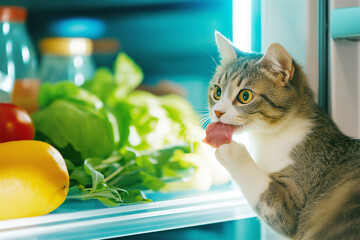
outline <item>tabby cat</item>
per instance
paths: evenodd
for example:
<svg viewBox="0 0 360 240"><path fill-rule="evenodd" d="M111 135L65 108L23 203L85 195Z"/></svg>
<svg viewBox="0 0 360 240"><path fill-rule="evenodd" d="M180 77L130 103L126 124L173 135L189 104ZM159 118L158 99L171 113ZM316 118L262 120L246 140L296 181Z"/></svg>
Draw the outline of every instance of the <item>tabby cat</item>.
<svg viewBox="0 0 360 240"><path fill-rule="evenodd" d="M253 147L251 156L245 146L234 141L220 146L215 151L216 158L228 171L241 190L250 205L265 222L276 231L292 239L305 239L328 240L333 239L360 240L360 141L344 135L333 122L315 103L314 95L301 68L281 45L277 43L271 44L264 55L260 54L244 53L234 47L224 36L216 31L215 38L222 59L210 83L208 99L211 120L236 126L237 131L247 131Z"/></svg>

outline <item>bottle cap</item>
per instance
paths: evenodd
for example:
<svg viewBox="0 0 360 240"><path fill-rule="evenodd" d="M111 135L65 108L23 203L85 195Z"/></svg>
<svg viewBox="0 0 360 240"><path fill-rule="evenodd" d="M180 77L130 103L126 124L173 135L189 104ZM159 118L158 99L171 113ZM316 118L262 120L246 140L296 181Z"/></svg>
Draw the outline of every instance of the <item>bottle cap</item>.
<svg viewBox="0 0 360 240"><path fill-rule="evenodd" d="M25 22L27 14L27 13L26 9L22 7L12 6L0 6L0 22Z"/></svg>
<svg viewBox="0 0 360 240"><path fill-rule="evenodd" d="M86 38L46 38L42 40L41 39L40 46L41 52L45 54L58 55L63 56L84 55L88 55L92 54L93 49L93 45L91 40Z"/></svg>

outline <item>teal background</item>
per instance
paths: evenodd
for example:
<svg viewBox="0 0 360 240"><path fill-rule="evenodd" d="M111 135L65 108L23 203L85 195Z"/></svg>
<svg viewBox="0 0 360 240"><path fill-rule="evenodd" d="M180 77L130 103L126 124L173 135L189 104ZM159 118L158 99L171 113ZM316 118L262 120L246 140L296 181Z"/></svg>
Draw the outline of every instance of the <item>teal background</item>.
<svg viewBox="0 0 360 240"><path fill-rule="evenodd" d="M93 0L87 1L83 0L73 1L53 1L39 0L35 1L15 0L3 0L4 4L9 1L11 5L26 5L29 10L27 25L36 46L41 38L57 35L63 31L52 29L57 26L56 21L74 18L89 18L98 21L93 28L95 33L84 33L84 37L94 36L94 38L114 38L119 40L121 46L120 50L124 51L136 61L143 69L145 78L143 83L147 85L154 85L162 80L169 80L177 83L187 89L187 98L198 112L204 112L207 108L207 87L218 62L218 54L214 38L214 31L218 30L231 39L232 35L232 0L200 0L196 1L178 0L141 0L133 1L129 0L123 1L110 0L98 1ZM116 54L94 56L95 65L112 67ZM97 28L104 26L101 37ZM75 37L81 37L78 33Z"/></svg>

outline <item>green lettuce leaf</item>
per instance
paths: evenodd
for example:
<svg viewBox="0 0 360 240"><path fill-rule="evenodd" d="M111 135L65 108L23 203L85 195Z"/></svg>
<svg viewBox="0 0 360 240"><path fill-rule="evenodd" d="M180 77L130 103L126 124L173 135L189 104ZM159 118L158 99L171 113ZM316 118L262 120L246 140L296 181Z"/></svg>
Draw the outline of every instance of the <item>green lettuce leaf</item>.
<svg viewBox="0 0 360 240"><path fill-rule="evenodd" d="M109 96L112 92L118 85L110 69L103 67L98 69L97 69L92 79L89 80L85 82L82 86L82 87L98 97L104 102L106 103Z"/></svg>
<svg viewBox="0 0 360 240"><path fill-rule="evenodd" d="M189 102L184 98L177 95L165 95L159 97L159 101L162 107L163 107L167 110L168 114L169 117L173 120L180 123L184 122L185 123L193 123L195 126L194 122L198 121L198 116ZM189 122L190 119L193 122Z"/></svg>
<svg viewBox="0 0 360 240"><path fill-rule="evenodd" d="M114 66L114 75L109 68L99 68L95 73L93 78L88 81L84 83L83 88L94 94L100 98L105 104L109 105L113 105L115 99L125 99L129 93L135 89L141 82L143 78L143 73L141 69L129 56L124 53L119 53L116 59Z"/></svg>
<svg viewBox="0 0 360 240"><path fill-rule="evenodd" d="M66 199L73 199L86 201L87 200L94 200L94 199L98 200L103 204L108 207L115 207L120 205L140 203L145 203L152 202L152 199L147 199L145 195L139 190L128 190L130 191L118 190L117 188L105 187L103 189L99 189L95 191L90 191L92 190L87 189L82 185L77 185L79 186L74 186L70 188ZM117 190L117 194L113 193Z"/></svg>
<svg viewBox="0 0 360 240"><path fill-rule="evenodd" d="M117 57L114 66L115 78L118 85L117 89L115 91L115 97L120 98L123 96L125 96L132 91L138 86L139 86L143 79L143 73L141 69L129 56L124 53L120 53Z"/></svg>
<svg viewBox="0 0 360 240"><path fill-rule="evenodd" d="M177 95L167 95L159 97L159 101L162 107L166 110L169 117L175 123L180 126L180 130L178 133L179 136L181 136L182 140L188 142L192 147L194 152L199 146L200 138L202 135L202 129L199 124L200 120L199 116L198 116L189 102L185 99Z"/></svg>
<svg viewBox="0 0 360 240"><path fill-rule="evenodd" d="M51 104L53 101L61 99L86 107L90 109L99 109L103 107L103 102L101 102L99 98L92 94L78 87L74 83L68 82L60 82L54 85L49 83L44 83L41 87L39 93L38 101L41 109Z"/></svg>
<svg viewBox="0 0 360 240"><path fill-rule="evenodd" d="M157 169L157 173L158 177L165 181L170 181L179 180L183 178L187 177L192 174L195 168L194 164L190 162L185 160L186 159L185 155L191 152L186 143L181 145L175 145L169 146L159 150L151 152L149 155L154 165Z"/></svg>
<svg viewBox="0 0 360 240"><path fill-rule="evenodd" d="M117 123L117 128L119 132L120 139L117 148L121 148L121 147L129 145L130 126L132 121L130 113L131 111L131 105L125 102L116 102L112 107L108 107L114 116Z"/></svg>
<svg viewBox="0 0 360 240"><path fill-rule="evenodd" d="M95 158L90 158L85 160L84 165L85 172L91 176L92 182L92 186L91 184L92 191L95 191L98 187L104 180L104 175L97 171L93 168L93 165L101 163L101 159Z"/></svg>
<svg viewBox="0 0 360 240"><path fill-rule="evenodd" d="M106 207L112 207L124 204L151 202L152 201L148 199L138 190L134 190L128 191L121 188L112 186L107 184L103 174L99 171L94 169L102 165L110 164L120 160L120 158L113 158L115 157L104 160L97 158L90 158L86 159L84 165L80 167L73 169L70 175L70 179L79 181L80 184L76 184L69 188L69 192L66 199L88 200L92 199L96 199L103 203ZM80 178L76 176L82 176ZM86 175L88 178L85 178ZM83 180L86 179L86 182ZM91 180L89 181L89 177Z"/></svg>
<svg viewBox="0 0 360 240"><path fill-rule="evenodd" d="M158 97L150 93L142 91L134 91L127 97L126 102L129 106L131 123L129 130L129 145L138 150L154 150L159 149L169 144L184 140L179 134L181 130L181 125L173 121L168 115L167 111L162 107Z"/></svg>
<svg viewBox="0 0 360 240"><path fill-rule="evenodd" d="M113 122L109 120L110 113L104 109L93 110L89 110L88 107L73 103L63 99L53 100L53 102L45 108L33 114L32 117L35 127L39 133L48 138L53 145L61 151L70 145L76 151L80 153L83 159L90 157L99 157L103 158L109 156L113 150L119 135L116 125L113 125ZM72 155L68 153L67 155Z"/></svg>

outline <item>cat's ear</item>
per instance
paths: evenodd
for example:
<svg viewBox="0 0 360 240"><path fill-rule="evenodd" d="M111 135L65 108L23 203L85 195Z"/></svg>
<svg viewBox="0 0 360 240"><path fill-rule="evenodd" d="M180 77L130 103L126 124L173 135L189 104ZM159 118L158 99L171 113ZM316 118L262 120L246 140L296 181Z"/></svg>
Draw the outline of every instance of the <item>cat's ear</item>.
<svg viewBox="0 0 360 240"><path fill-rule="evenodd" d="M217 31L215 31L215 38L219 53L220 53L221 60L221 64L226 64L237 59L237 55L233 46L229 40L225 38L222 34Z"/></svg>
<svg viewBox="0 0 360 240"><path fill-rule="evenodd" d="M283 46L278 43L273 43L268 47L267 51L263 57L259 60L259 63L264 65L266 68L270 68L269 71L275 74L279 85L281 86L285 86L292 78L294 74L295 69L292 63L292 58L284 48Z"/></svg>

